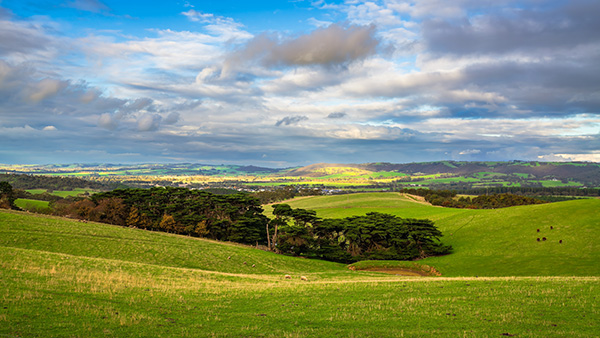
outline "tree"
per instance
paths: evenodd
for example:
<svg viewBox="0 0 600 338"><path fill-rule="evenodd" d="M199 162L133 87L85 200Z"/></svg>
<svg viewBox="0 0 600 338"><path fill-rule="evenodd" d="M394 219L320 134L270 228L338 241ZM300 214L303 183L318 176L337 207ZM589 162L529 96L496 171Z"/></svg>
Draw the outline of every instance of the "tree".
<svg viewBox="0 0 600 338"><path fill-rule="evenodd" d="M131 227L137 227L141 224L141 220L138 208L137 209L134 205L130 210L129 214L126 220L126 226Z"/></svg>
<svg viewBox="0 0 600 338"><path fill-rule="evenodd" d="M123 200L119 198L107 198L105 199L101 199L95 209L98 215L98 221L100 222L112 224L117 225L125 225L128 217L127 211L127 207L123 204Z"/></svg>
<svg viewBox="0 0 600 338"><path fill-rule="evenodd" d="M273 214L276 218L272 220L269 223L274 225L274 231L273 235L269 244L271 250L277 251L276 247L278 240L278 231L280 226L287 224L293 212L291 207L286 204L273 204ZM269 236L269 230L267 227L267 236Z"/></svg>
<svg viewBox="0 0 600 338"><path fill-rule="evenodd" d="M177 224L174 219L172 215L164 214L159 224L159 229L160 229L167 232L176 230Z"/></svg>
<svg viewBox="0 0 600 338"><path fill-rule="evenodd" d="M15 199L15 193L11 184L7 182L0 182L0 208L11 209L17 208L14 204Z"/></svg>

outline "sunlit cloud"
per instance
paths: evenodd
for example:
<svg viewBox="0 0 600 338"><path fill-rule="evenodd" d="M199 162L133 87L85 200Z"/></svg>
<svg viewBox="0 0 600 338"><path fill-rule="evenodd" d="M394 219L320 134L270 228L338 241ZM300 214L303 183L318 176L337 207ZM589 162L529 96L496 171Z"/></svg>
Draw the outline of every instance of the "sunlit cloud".
<svg viewBox="0 0 600 338"><path fill-rule="evenodd" d="M306 1L306 13L288 14L300 3L282 2L279 7L290 6L275 17L276 8L248 16L243 3L238 11L219 9L212 3L165 2L154 18L127 2L113 8L98 0L69 0L54 8L14 6L9 2L0 3L0 131L4 155L11 162L67 161L168 161L172 160L288 166L326 161L347 162L389 161L394 162L449 159L498 160L599 161L600 143L600 22L594 18L600 7L595 1L464 0L449 2L440 0Z"/></svg>

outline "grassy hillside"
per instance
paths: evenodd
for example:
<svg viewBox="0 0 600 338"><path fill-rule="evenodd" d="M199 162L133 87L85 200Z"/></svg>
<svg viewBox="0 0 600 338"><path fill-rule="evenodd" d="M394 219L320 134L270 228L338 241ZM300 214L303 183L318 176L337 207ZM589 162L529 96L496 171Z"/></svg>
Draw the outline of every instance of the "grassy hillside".
<svg viewBox="0 0 600 338"><path fill-rule="evenodd" d="M340 218L355 215L362 215L372 211L383 212L406 218L425 218L432 219L444 234L443 242L454 246L454 254L442 257L428 258L422 263L434 266L445 276L600 276L600 226L600 199L592 199L490 210L470 210L435 207L414 201L408 197L393 193L372 193L335 196L323 196L300 199L288 202L293 208L315 209L320 217ZM541 241L544 236L547 240Z"/></svg>
<svg viewBox="0 0 600 338"><path fill-rule="evenodd" d="M341 271L345 270L342 265L326 262L315 262L278 255L245 246L154 232L137 229L125 228L97 223L86 223L55 217L32 216L20 213L0 212L0 246L25 249L30 249L77 256L115 260L172 267L197 269L220 272L250 274L275 274L328 271L335 270Z"/></svg>
<svg viewBox="0 0 600 338"><path fill-rule="evenodd" d="M597 335L596 324L600 318L598 277L452 278L415 278L349 270L343 265L275 255L248 247L120 227L0 211L0 336L23 337L233 337L370 337L433 336L494 337L510 335L521 337L588 337ZM300 274L308 276L308 281L299 280ZM292 274L292 279L284 279L284 274Z"/></svg>
<svg viewBox="0 0 600 338"><path fill-rule="evenodd" d="M51 209L49 206L49 202L47 201L42 201L27 199L16 199L15 201L15 205L20 208L24 210L39 212L50 211Z"/></svg>

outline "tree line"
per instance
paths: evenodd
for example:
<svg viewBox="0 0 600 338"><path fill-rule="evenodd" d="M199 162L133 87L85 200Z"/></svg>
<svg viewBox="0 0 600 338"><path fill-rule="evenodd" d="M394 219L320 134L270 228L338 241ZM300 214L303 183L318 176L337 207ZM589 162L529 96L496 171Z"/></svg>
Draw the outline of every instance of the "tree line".
<svg viewBox="0 0 600 338"><path fill-rule="evenodd" d="M516 206L547 203L548 202L531 197L506 193L487 195L480 195L475 197L463 196L456 198L457 194L456 191L446 190L437 190L405 188L399 192L424 197L426 201L433 205L447 207L458 208L481 209L492 209Z"/></svg>
<svg viewBox="0 0 600 338"><path fill-rule="evenodd" d="M459 191L462 193L472 195L495 194L507 193L512 194L523 195L532 197L551 196L584 196L595 197L600 196L600 189L598 188L561 187L490 187L488 188L464 189Z"/></svg>
<svg viewBox="0 0 600 338"><path fill-rule="evenodd" d="M168 187L147 189L119 189L108 192L94 194L91 198L69 198L50 202L54 214L85 220L166 232L253 245L261 245L277 253L348 263L366 259L410 260L451 253L451 247L442 244L439 240L442 234L429 219L405 219L391 215L373 212L363 216L356 216L339 219L324 219L317 217L315 210L295 209L286 204L274 204L273 220L264 215L259 199L247 193L218 195L205 191ZM14 208L14 191L8 182L0 182L0 207Z"/></svg>
<svg viewBox="0 0 600 338"><path fill-rule="evenodd" d="M293 185L286 185L284 186L280 186L265 188L265 190L251 193L257 198L258 198L261 204L267 204L286 200L291 199L298 196L315 196L322 195L323 193L321 188L305 187L300 187Z"/></svg>
<svg viewBox="0 0 600 338"><path fill-rule="evenodd" d="M0 181L7 182L15 189L45 189L51 191L55 190L68 191L79 188L86 188L98 190L110 190L125 186L119 183L107 183L92 181L74 177L48 176L24 174L0 174Z"/></svg>
<svg viewBox="0 0 600 338"><path fill-rule="evenodd" d="M150 230L181 234L218 240L252 244L263 242L266 237L266 223L269 219L262 214L263 210L257 199L243 193L224 195L218 195L203 191L169 187L157 187L149 189L118 189L108 192L94 194L91 198L72 201L66 199L50 204L57 214L82 219Z"/></svg>

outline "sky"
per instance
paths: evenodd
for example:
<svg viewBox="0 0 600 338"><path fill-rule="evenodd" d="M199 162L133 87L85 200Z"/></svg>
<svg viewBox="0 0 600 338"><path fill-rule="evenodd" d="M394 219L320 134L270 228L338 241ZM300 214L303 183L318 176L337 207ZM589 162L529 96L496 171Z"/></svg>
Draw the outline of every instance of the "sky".
<svg viewBox="0 0 600 338"><path fill-rule="evenodd" d="M84 0L0 0L0 164L92 163L166 163L249 164L270 167L289 167L316 163L417 162L443 160L484 161L528 160L539 161L600 161L600 0L383 0L379 1L339 0L220 1Z"/></svg>

